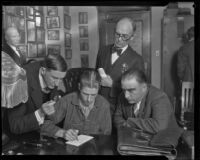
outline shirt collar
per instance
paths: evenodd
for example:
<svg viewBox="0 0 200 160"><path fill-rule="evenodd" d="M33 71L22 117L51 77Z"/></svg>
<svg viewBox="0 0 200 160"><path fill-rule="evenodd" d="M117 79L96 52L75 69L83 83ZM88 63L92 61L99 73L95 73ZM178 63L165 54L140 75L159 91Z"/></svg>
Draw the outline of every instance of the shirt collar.
<svg viewBox="0 0 200 160"><path fill-rule="evenodd" d="M20 55L16 48L17 47L9 44L8 44L15 52L20 58Z"/></svg>
<svg viewBox="0 0 200 160"><path fill-rule="evenodd" d="M126 47L121 48L122 50L121 55L128 47L128 45L124 46Z"/></svg>
<svg viewBox="0 0 200 160"><path fill-rule="evenodd" d="M39 73L39 79L40 85L42 90L46 88L47 86L45 82L44 81L43 76L42 78L42 73L40 72L42 72L40 68Z"/></svg>

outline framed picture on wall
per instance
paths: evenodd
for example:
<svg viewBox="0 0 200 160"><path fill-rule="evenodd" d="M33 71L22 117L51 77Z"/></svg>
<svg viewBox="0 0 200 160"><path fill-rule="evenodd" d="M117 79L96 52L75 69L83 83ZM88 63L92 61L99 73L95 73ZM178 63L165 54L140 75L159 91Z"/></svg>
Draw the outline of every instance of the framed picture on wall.
<svg viewBox="0 0 200 160"><path fill-rule="evenodd" d="M69 15L65 14L64 15L64 28L65 28L70 30L71 28L71 17Z"/></svg>
<svg viewBox="0 0 200 160"><path fill-rule="evenodd" d="M46 44L40 43L38 44L37 45L37 56L40 57L45 57L46 54L45 45Z"/></svg>
<svg viewBox="0 0 200 160"><path fill-rule="evenodd" d="M72 49L70 49L66 48L65 51L65 59L71 59L72 57Z"/></svg>
<svg viewBox="0 0 200 160"><path fill-rule="evenodd" d="M80 38L87 38L88 36L88 26L79 26L79 32Z"/></svg>
<svg viewBox="0 0 200 160"><path fill-rule="evenodd" d="M6 12L10 14L13 14L14 16L15 12L15 6L6 6Z"/></svg>
<svg viewBox="0 0 200 160"><path fill-rule="evenodd" d="M58 7L56 6L47 6L47 15L50 16L58 16Z"/></svg>
<svg viewBox="0 0 200 160"><path fill-rule="evenodd" d="M16 6L15 10L16 8L16 15L19 16L24 17L25 13L24 12L24 6Z"/></svg>
<svg viewBox="0 0 200 160"><path fill-rule="evenodd" d="M56 28L60 28L60 21L59 17L48 17L46 18L47 22L47 28L49 29Z"/></svg>
<svg viewBox="0 0 200 160"><path fill-rule="evenodd" d="M35 21L27 21L27 41L30 42L35 42L36 38L36 34L35 31L36 33L35 29L36 31L35 26Z"/></svg>
<svg viewBox="0 0 200 160"><path fill-rule="evenodd" d="M36 32L37 42L45 42L45 32L44 28L38 28L37 26Z"/></svg>
<svg viewBox="0 0 200 160"><path fill-rule="evenodd" d="M48 30L47 32L48 36L48 40L59 40L60 38L60 34L59 30Z"/></svg>
<svg viewBox="0 0 200 160"><path fill-rule="evenodd" d="M87 39L80 39L80 51L88 51L89 49L89 40Z"/></svg>
<svg viewBox="0 0 200 160"><path fill-rule="evenodd" d="M71 47L71 34L69 33L65 33L65 47Z"/></svg>
<svg viewBox="0 0 200 160"><path fill-rule="evenodd" d="M81 57L81 67L84 68L88 68L89 66L89 59L88 55L84 54L82 54Z"/></svg>
<svg viewBox="0 0 200 160"><path fill-rule="evenodd" d="M79 12L79 24L87 24L88 22L88 13L86 12Z"/></svg>
<svg viewBox="0 0 200 160"><path fill-rule="evenodd" d="M34 8L29 6L25 7L27 8L26 16L28 20L29 19L33 20L34 18Z"/></svg>
<svg viewBox="0 0 200 160"><path fill-rule="evenodd" d="M28 56L29 58L33 58L37 57L37 44L35 43L28 43Z"/></svg>
<svg viewBox="0 0 200 160"><path fill-rule="evenodd" d="M60 54L61 52L61 46L59 45L49 45L47 46L48 50L47 48L48 54Z"/></svg>
<svg viewBox="0 0 200 160"><path fill-rule="evenodd" d="M44 21L43 17L39 16L37 16L35 17L36 27L43 27L44 25Z"/></svg>

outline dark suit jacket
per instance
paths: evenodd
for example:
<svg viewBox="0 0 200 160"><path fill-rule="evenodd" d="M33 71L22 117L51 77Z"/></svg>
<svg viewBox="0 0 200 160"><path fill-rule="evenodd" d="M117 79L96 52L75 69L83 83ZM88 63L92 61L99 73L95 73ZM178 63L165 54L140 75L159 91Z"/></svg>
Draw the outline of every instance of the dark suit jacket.
<svg viewBox="0 0 200 160"><path fill-rule="evenodd" d="M178 53L178 67L177 65L178 71L178 75L180 80L184 81L188 81L193 82L194 80L194 41L195 40L191 41L181 47Z"/></svg>
<svg viewBox="0 0 200 160"><path fill-rule="evenodd" d="M177 124L176 121L172 106L166 94L162 91L151 85L148 85L148 90L146 94L143 98L140 105L139 113L138 113L137 117L134 116L131 104L129 104L125 98L123 93L120 95L119 100L116 111L114 115L114 122L115 126L119 127L121 125L126 121L129 124L134 128L139 129L146 132L154 134L169 127L175 128L175 131L180 129Z"/></svg>
<svg viewBox="0 0 200 160"><path fill-rule="evenodd" d="M39 81L39 69L41 66L40 62L34 62L24 66L25 69L27 74L28 90L29 97L27 102L25 104L21 104L18 106L13 108L8 111L8 116L10 127L11 132L16 133L14 134L19 134L32 131L39 129L39 125L35 116L34 112L41 107L44 102L43 101L43 93L41 90L40 84ZM55 88L51 93L50 99L49 100L55 95L57 94L57 88Z"/></svg>
<svg viewBox="0 0 200 160"><path fill-rule="evenodd" d="M24 56L21 54L20 58L11 47L6 43L4 43L2 47L2 51L6 52L9 56L13 58L13 59L19 66L24 67L22 66L26 64L26 60L25 56Z"/></svg>
<svg viewBox="0 0 200 160"><path fill-rule="evenodd" d="M142 56L141 56L138 54L129 46L128 47L124 52L114 63L115 64L111 64L111 60L112 54L111 52L112 48L113 45L109 45L100 49L97 56L96 64L96 68L102 68L105 70L106 74L110 75L113 81L113 87L111 88L102 86L100 90L100 94L104 96L110 103L115 105L117 101L117 96L120 94L121 90L121 77L122 73L130 68L138 68L144 71L144 62Z"/></svg>

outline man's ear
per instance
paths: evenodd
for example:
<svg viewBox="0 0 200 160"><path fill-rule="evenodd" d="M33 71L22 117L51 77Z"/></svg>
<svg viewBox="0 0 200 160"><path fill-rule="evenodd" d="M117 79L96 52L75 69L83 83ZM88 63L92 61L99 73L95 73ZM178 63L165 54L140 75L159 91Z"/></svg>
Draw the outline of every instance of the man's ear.
<svg viewBox="0 0 200 160"><path fill-rule="evenodd" d="M133 34L130 39L132 42L133 38L134 40L135 34Z"/></svg>
<svg viewBox="0 0 200 160"><path fill-rule="evenodd" d="M147 84L145 83L143 83L143 86L142 89L144 93L147 89Z"/></svg>

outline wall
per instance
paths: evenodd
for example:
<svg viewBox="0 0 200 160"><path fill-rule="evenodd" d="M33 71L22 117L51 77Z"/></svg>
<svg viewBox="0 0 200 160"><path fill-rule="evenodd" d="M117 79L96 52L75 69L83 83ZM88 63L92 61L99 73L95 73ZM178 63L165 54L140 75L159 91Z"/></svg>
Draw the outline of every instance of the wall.
<svg viewBox="0 0 200 160"><path fill-rule="evenodd" d="M80 58L81 54L88 54L89 56L89 67L95 67L96 60L96 56L98 51L99 43L99 38L98 23L97 8L93 6L72 6L70 7L71 23L71 31L70 31L72 35L72 58L71 67L73 68L77 67L81 67L81 62ZM88 12L88 24L83 24L87 26L88 26L89 38L89 51L80 51L79 38L79 22L78 17L79 12Z"/></svg>

